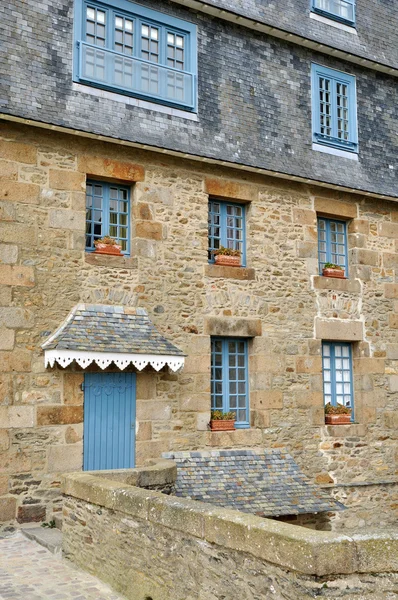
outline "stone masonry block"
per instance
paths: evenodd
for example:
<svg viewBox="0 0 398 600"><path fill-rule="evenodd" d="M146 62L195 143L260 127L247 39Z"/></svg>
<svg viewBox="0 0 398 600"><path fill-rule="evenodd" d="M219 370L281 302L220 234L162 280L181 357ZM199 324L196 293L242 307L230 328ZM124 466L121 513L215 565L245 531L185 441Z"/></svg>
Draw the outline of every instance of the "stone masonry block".
<svg viewBox="0 0 398 600"><path fill-rule="evenodd" d="M270 415L269 411L265 410L251 410L250 413L250 417L251 427L262 429L270 427Z"/></svg>
<svg viewBox="0 0 398 600"><path fill-rule="evenodd" d="M251 268L241 267L233 267L223 266L212 264L206 264L204 268L205 276L213 278L220 278L242 280L255 280L255 269Z"/></svg>
<svg viewBox="0 0 398 600"><path fill-rule="evenodd" d="M360 341L364 339L364 329L363 322L358 320L328 319L323 319L319 317L315 317L315 335L317 339L326 340L355 341Z"/></svg>
<svg viewBox="0 0 398 600"><path fill-rule="evenodd" d="M17 162L33 164L36 163L37 155L37 149L31 145L3 140L0 140L0 157L9 161L13 161Z"/></svg>
<svg viewBox="0 0 398 600"><path fill-rule="evenodd" d="M317 257L318 249L317 243L312 242L308 242L301 241L297 242L297 256L300 258L315 258Z"/></svg>
<svg viewBox="0 0 398 600"><path fill-rule="evenodd" d="M249 202L258 200L258 187L256 186L231 180L207 178L205 181L205 192L211 196L232 199Z"/></svg>
<svg viewBox="0 0 398 600"><path fill-rule="evenodd" d="M16 206L14 203L8 202L0 201L0 221L4 221L11 222L16 220Z"/></svg>
<svg viewBox="0 0 398 600"><path fill-rule="evenodd" d="M98 156L83 155L78 158L78 170L88 175L94 176L109 177L125 181L137 182L138 181L144 181L145 177L145 171L143 166L128 162L123 162Z"/></svg>
<svg viewBox="0 0 398 600"><path fill-rule="evenodd" d="M256 381L257 389L261 389L259 387L261 384L259 380L259 376L264 374L268 375L273 373L276 374L280 374L284 372L285 366L285 357L282 355L272 354L270 355L250 355L249 358L250 374L257 374Z"/></svg>
<svg viewBox="0 0 398 600"><path fill-rule="evenodd" d="M398 313L390 313L389 316L389 327L392 329L398 329Z"/></svg>
<svg viewBox="0 0 398 600"><path fill-rule="evenodd" d="M40 188L37 184L23 183L19 183L11 181L0 181L0 200L5 200L9 202L18 202L24 204L39 204L39 196Z"/></svg>
<svg viewBox="0 0 398 600"><path fill-rule="evenodd" d="M354 371L355 375L360 374L384 374L385 370L385 363L384 359L376 358L361 358L357 359L354 359Z"/></svg>
<svg viewBox="0 0 398 600"><path fill-rule="evenodd" d="M146 400L156 400L156 379L153 374L149 372L148 373L138 373L136 380L136 395L137 399Z"/></svg>
<svg viewBox="0 0 398 600"><path fill-rule="evenodd" d="M18 246L10 244L0 244L0 263L5 264L13 264L17 262L18 256Z"/></svg>
<svg viewBox="0 0 398 600"><path fill-rule="evenodd" d="M10 328L31 328L33 325L33 316L31 312L27 310L17 307L13 307L5 306L0 308L0 327L3 326Z"/></svg>
<svg viewBox="0 0 398 600"><path fill-rule="evenodd" d="M18 244L26 246L36 244L37 240L37 228L33 226L30 226L18 223L9 222L5 222L1 224L0 231L0 241L6 243L13 243L18 242Z"/></svg>
<svg viewBox="0 0 398 600"><path fill-rule="evenodd" d="M86 183L86 178L85 174L77 172L62 170L50 169L49 176L49 187L59 190L74 191L84 191Z"/></svg>
<svg viewBox="0 0 398 600"><path fill-rule="evenodd" d="M5 522L14 520L16 515L16 497L4 497L0 499L0 522Z"/></svg>
<svg viewBox="0 0 398 600"><path fill-rule="evenodd" d="M315 276L313 279L314 289L322 289L345 292L359 294L361 291L361 283L356 279L343 279L333 278L321 276Z"/></svg>
<svg viewBox="0 0 398 600"><path fill-rule="evenodd" d="M0 352L0 371L7 372L30 372L31 368L31 359L32 355L30 351L17 348L11 352Z"/></svg>
<svg viewBox="0 0 398 600"><path fill-rule="evenodd" d="M311 225L315 226L317 221L316 220L316 212L312 210L305 209L299 208L293 208L293 222L298 224L305 225Z"/></svg>
<svg viewBox="0 0 398 600"><path fill-rule="evenodd" d="M0 264L0 285L20 286L27 287L33 287L35 284L34 274L34 270L32 267L20 266L16 266L5 264Z"/></svg>
<svg viewBox="0 0 398 600"><path fill-rule="evenodd" d="M252 337L261 336L262 330L262 324L261 319L217 317L205 317L204 322L204 334L214 336L239 337Z"/></svg>
<svg viewBox="0 0 398 600"><path fill-rule="evenodd" d="M34 407L22 405L23 406L14 405L10 406L0 406L0 422L3 428L30 428L34 426Z"/></svg>
<svg viewBox="0 0 398 600"><path fill-rule="evenodd" d="M60 209L54 209L49 212L49 227L60 229L77 230L84 231L85 225L85 214L86 213L82 212Z"/></svg>
<svg viewBox="0 0 398 600"><path fill-rule="evenodd" d="M346 202L338 201L331 198L323 198L317 197L314 201L314 205L315 211L319 214L323 214L343 218L351 219L355 219L358 215L358 210L357 206L354 202L350 203Z"/></svg>
<svg viewBox="0 0 398 600"><path fill-rule="evenodd" d="M157 401L137 401L137 410L136 412L137 420L142 421L163 421L171 419L171 407L169 403L156 400Z"/></svg>
<svg viewBox="0 0 398 600"><path fill-rule="evenodd" d="M382 253L383 261L383 266L386 268L394 269L398 269L398 253L392 253L384 252Z"/></svg>
<svg viewBox="0 0 398 600"><path fill-rule="evenodd" d="M42 505L35 504L33 505L23 505L18 507L17 520L19 524L34 522L40 522L45 521L46 517L46 507Z"/></svg>
<svg viewBox="0 0 398 600"><path fill-rule="evenodd" d="M296 356L296 373L318 373L322 371L322 358L319 356Z"/></svg>
<svg viewBox="0 0 398 600"><path fill-rule="evenodd" d="M398 282L397 284L393 283L385 283L384 288L385 298L396 299L398 299Z"/></svg>
<svg viewBox="0 0 398 600"><path fill-rule="evenodd" d="M354 264L374 266L379 266L379 256L378 252L372 250L358 249L350 249L349 252L349 259L350 263Z"/></svg>
<svg viewBox="0 0 398 600"><path fill-rule="evenodd" d="M15 333L13 330L4 328L0 328L0 350L12 350L14 346L15 340Z"/></svg>
<svg viewBox="0 0 398 600"><path fill-rule="evenodd" d="M37 406L37 425L40 426L70 424L77 424L83 422L83 406Z"/></svg>
<svg viewBox="0 0 398 600"><path fill-rule="evenodd" d="M9 432L7 429L0 429L0 453L3 453L8 450L10 445Z"/></svg>
<svg viewBox="0 0 398 600"><path fill-rule="evenodd" d="M18 163L0 159L0 178L5 179L16 180L18 175ZM0 144L1 147L1 141Z"/></svg>
<svg viewBox="0 0 398 600"><path fill-rule="evenodd" d="M163 228L162 224L157 222L151 221L137 221L135 231L137 237L140 238L150 239L158 241L163 238Z"/></svg>
<svg viewBox="0 0 398 600"><path fill-rule="evenodd" d="M358 233L366 235L370 234L369 233L369 221L364 219L353 219L348 222L348 233Z"/></svg>
<svg viewBox="0 0 398 600"><path fill-rule="evenodd" d="M394 344L387 344L386 347L386 351L387 359L394 360L398 360L398 343Z"/></svg>
<svg viewBox="0 0 398 600"><path fill-rule="evenodd" d="M263 410L275 409L279 409L283 408L283 394L282 390L265 390L253 391L251 394L251 404L254 409Z"/></svg>
<svg viewBox="0 0 398 600"><path fill-rule="evenodd" d="M185 362L184 369L184 373L208 373L210 370L210 354L202 355L190 356L186 357Z"/></svg>
<svg viewBox="0 0 398 600"><path fill-rule="evenodd" d="M308 390L300 390L295 393L295 398L296 404L298 408L305 408L313 406L316 407L323 407L323 392L315 392Z"/></svg>
<svg viewBox="0 0 398 600"><path fill-rule="evenodd" d="M84 394L81 387L84 381L84 373L68 373L64 372L63 375L63 401L65 405L82 405L83 403Z"/></svg>
<svg viewBox="0 0 398 600"><path fill-rule="evenodd" d="M386 221L378 223L378 235L381 236L385 237L398 239L398 223L394 223Z"/></svg>
<svg viewBox="0 0 398 600"><path fill-rule="evenodd" d="M83 447L81 441L80 443L74 444L52 446L49 448L48 459L48 473L78 471L82 470L83 456Z"/></svg>
<svg viewBox="0 0 398 600"><path fill-rule="evenodd" d="M8 490L9 477L5 475L1 475L0 478L0 496L7 494ZM2 520L0 516L0 523L1 521Z"/></svg>

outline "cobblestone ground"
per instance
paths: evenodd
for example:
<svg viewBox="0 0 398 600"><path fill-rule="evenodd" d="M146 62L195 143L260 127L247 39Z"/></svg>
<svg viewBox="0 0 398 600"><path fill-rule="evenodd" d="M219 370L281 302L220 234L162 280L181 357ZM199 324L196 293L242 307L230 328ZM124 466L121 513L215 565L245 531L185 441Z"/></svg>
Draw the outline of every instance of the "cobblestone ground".
<svg viewBox="0 0 398 600"><path fill-rule="evenodd" d="M18 532L14 537L0 539L0 600L124 600L122 596L115 593L105 584L96 578L74 567L72 563L55 556L39 545L25 538Z"/></svg>

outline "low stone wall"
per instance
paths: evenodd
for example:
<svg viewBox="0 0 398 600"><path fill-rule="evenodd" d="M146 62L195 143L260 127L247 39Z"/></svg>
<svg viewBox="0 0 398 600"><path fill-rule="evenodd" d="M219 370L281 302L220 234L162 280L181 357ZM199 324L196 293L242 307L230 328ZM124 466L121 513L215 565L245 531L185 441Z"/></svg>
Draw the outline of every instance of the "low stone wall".
<svg viewBox="0 0 398 600"><path fill-rule="evenodd" d="M116 590L132 600L282 600L305 600L319 596L326 598L346 598L350 600L386 600L393 597L398 588L398 533L358 534L347 535L315 531L230 510L215 508L210 505L128 485L125 481L113 481L110 473L105 477L84 473L66 475L63 483L64 501L64 533L63 548L65 556L80 566L111 584ZM153 468L159 481L162 477L162 466Z"/></svg>

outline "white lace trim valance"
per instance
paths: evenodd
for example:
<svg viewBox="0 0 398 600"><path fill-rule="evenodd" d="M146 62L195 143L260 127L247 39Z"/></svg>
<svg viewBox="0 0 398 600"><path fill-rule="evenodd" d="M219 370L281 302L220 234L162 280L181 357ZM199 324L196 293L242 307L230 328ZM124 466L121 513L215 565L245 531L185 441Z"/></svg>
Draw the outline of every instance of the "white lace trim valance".
<svg viewBox="0 0 398 600"><path fill-rule="evenodd" d="M45 367L49 365L53 367L56 361L61 366L65 368L74 361L83 369L87 368L94 361L101 369L105 369L113 362L121 371L131 364L140 371L150 364L157 372L166 365L174 372L182 368L184 364L184 356L139 354L117 353L95 352L64 350L55 350L45 350Z"/></svg>

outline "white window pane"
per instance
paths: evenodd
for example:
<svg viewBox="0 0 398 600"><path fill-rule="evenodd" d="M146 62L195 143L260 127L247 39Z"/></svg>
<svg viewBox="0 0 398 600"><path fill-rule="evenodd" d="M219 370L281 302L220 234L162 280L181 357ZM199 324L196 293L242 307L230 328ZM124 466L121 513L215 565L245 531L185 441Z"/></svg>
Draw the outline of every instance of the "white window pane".
<svg viewBox="0 0 398 600"><path fill-rule="evenodd" d="M98 10L97 13L97 21L100 23L105 23L105 13L101 11Z"/></svg>

